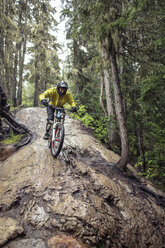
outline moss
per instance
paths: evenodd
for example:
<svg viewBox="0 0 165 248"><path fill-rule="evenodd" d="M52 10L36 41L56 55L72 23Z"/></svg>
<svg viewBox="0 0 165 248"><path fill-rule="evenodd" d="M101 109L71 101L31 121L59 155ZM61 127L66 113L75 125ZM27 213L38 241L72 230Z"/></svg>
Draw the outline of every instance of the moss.
<svg viewBox="0 0 165 248"><path fill-rule="evenodd" d="M18 143L24 135L22 134L16 135L13 133L12 132L11 136L4 140L0 142L2 144L4 144L8 145Z"/></svg>

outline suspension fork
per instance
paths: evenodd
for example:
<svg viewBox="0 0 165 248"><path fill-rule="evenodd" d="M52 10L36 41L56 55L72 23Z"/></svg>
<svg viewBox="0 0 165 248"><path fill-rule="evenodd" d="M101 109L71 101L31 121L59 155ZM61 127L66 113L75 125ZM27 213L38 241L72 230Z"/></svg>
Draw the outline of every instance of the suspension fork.
<svg viewBox="0 0 165 248"><path fill-rule="evenodd" d="M57 122L53 124L53 128L52 131L53 129L52 134L52 141L55 141L55 136L56 132L55 134L56 130L57 123L58 125L59 123L59 122Z"/></svg>

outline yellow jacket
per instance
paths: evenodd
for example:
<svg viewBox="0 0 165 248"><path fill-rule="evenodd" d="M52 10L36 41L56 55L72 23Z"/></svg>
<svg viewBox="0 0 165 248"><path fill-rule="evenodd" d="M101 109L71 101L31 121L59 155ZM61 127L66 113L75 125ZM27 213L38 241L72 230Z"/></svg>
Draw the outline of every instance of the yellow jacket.
<svg viewBox="0 0 165 248"><path fill-rule="evenodd" d="M66 94L63 96L59 96L58 92L57 91L56 87L52 87L54 88L51 88L47 90L39 96L40 102L43 99L48 98L50 99L50 103L51 105L55 105L57 107L63 107L64 104L69 103L71 106L72 107L76 106L73 98L70 92L67 90Z"/></svg>

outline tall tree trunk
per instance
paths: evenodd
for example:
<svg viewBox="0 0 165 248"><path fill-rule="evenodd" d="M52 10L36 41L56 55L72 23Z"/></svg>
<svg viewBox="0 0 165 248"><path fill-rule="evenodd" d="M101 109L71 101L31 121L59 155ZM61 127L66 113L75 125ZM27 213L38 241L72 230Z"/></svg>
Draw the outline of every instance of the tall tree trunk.
<svg viewBox="0 0 165 248"><path fill-rule="evenodd" d="M19 52L19 78L18 93L18 97L17 104L20 105L22 104L22 90L23 80L23 76L24 64L26 51L27 35L27 6L28 0L26 0L26 8L25 17L25 21L23 33L22 41ZM22 7L20 3L20 7L19 11L20 9L19 18L19 24L21 28L22 16L22 11L21 7Z"/></svg>
<svg viewBox="0 0 165 248"><path fill-rule="evenodd" d="M18 44L16 44L15 53L14 65L13 74L13 78L12 93L12 102L14 107L18 106L17 105L17 98L16 94L17 94L16 90L17 86L17 75L18 59Z"/></svg>
<svg viewBox="0 0 165 248"><path fill-rule="evenodd" d="M38 63L39 63L38 48L36 44L36 49L35 64L35 84L34 99L34 106L38 106L39 89L39 77L40 79L39 72L39 68Z"/></svg>
<svg viewBox="0 0 165 248"><path fill-rule="evenodd" d="M107 107L108 115L109 117L114 116L113 103L112 98L113 100L112 95L112 94L110 86L110 80L109 73L106 68L105 70L104 68L104 75L105 91L106 97Z"/></svg>
<svg viewBox="0 0 165 248"><path fill-rule="evenodd" d="M115 48L114 47L113 40L110 33L108 39L108 44L109 54L108 56L110 61L112 72L113 85L114 89L115 104L116 114L118 122L120 134L121 142L121 157L118 163L119 163L119 168L123 170L126 170L126 166L128 161L129 148L127 130L126 125L126 121L125 117L124 112L122 101L121 90L119 77L118 73L118 69L117 65Z"/></svg>
<svg viewBox="0 0 165 248"><path fill-rule="evenodd" d="M132 114L132 118L134 130L135 142L136 155L137 157L140 156L140 153L139 140L137 127L137 123L135 113L135 96L134 89L131 93L130 100L131 98L132 105L131 103Z"/></svg>
<svg viewBox="0 0 165 248"><path fill-rule="evenodd" d="M5 17L3 21L5 22L6 18L10 20L10 25L8 22L8 30L9 31L5 32L4 38L4 56L5 62L4 60L5 72L5 78L6 90L7 96L9 100L12 100L12 92L13 76L14 70L13 72L14 58L14 52L13 41L14 37L13 35L15 30L16 33L16 29L13 30L14 17L14 13L10 5L10 0L9 3L6 3L6 1L3 2L4 13ZM6 28L7 27L4 27L4 31Z"/></svg>
<svg viewBox="0 0 165 248"><path fill-rule="evenodd" d="M105 85L105 89L107 108L107 115L110 119L110 123L109 128L108 126L109 132L108 143L109 147L113 148L113 145L119 145L119 134L118 136L115 126L114 128L114 123L116 120L114 104L114 98L112 92L113 86L111 82L108 70L106 67L107 67L107 63L105 46L106 45L102 44L101 52L101 56L104 62L104 67L102 76L103 78L103 85Z"/></svg>
<svg viewBox="0 0 165 248"><path fill-rule="evenodd" d="M21 105L22 103L22 93L23 79L23 75L24 65L26 50L26 37L22 39L23 41L22 45L23 47L22 52L20 49L19 56L19 79L18 94L18 105Z"/></svg>
<svg viewBox="0 0 165 248"><path fill-rule="evenodd" d="M9 47L9 43L7 39L6 38L5 45L5 86L7 87L5 87L7 94L8 99L11 99L10 95L11 97L10 82L10 58L9 49L10 51Z"/></svg>
<svg viewBox="0 0 165 248"><path fill-rule="evenodd" d="M6 52L5 48L6 46L4 35L5 25L4 27L5 23L5 14L6 16L5 9L5 1L3 0L1 0L0 5L0 13L1 25L2 25L0 29L0 87L1 85L3 89L6 93L7 92L6 81Z"/></svg>
<svg viewBox="0 0 165 248"><path fill-rule="evenodd" d="M46 81L47 81L45 77L46 73L44 69L46 66L45 62L43 63L42 63L41 67L42 69L40 71L40 89L39 94L40 94L46 90Z"/></svg>
<svg viewBox="0 0 165 248"><path fill-rule="evenodd" d="M104 86L104 74L102 71L101 75L100 86L100 105L105 114L105 117L109 116L108 115L104 106L103 100Z"/></svg>
<svg viewBox="0 0 165 248"><path fill-rule="evenodd" d="M5 85L4 70L4 37L2 29L0 27L0 86L2 86L3 90Z"/></svg>
<svg viewBox="0 0 165 248"><path fill-rule="evenodd" d="M75 72L75 83L76 89L75 87L76 93L77 94L81 93L80 92L79 78L79 74L78 71L79 73L78 62L79 64L78 57L78 44L76 40L74 38L73 43L74 59L74 63L73 61Z"/></svg>
<svg viewBox="0 0 165 248"><path fill-rule="evenodd" d="M22 89L23 77L22 72L23 74L22 59L22 55L23 57L22 50L22 44L20 45L19 54L19 77L18 90L17 105L21 105L22 103Z"/></svg>
<svg viewBox="0 0 165 248"><path fill-rule="evenodd" d="M146 172L146 164L145 151L145 147L143 137L143 130L142 132L143 128L141 124L140 128L139 133L140 131L140 145L142 154L143 166L143 172Z"/></svg>
<svg viewBox="0 0 165 248"><path fill-rule="evenodd" d="M113 145L117 145L118 143L119 138L117 132L116 133L116 128L114 127L114 123L116 119L115 114L115 112L113 100L112 87L110 79L108 70L106 69L104 69L104 77L105 87L106 99L107 105L108 117L110 117L109 131L108 144L111 147L113 147Z"/></svg>

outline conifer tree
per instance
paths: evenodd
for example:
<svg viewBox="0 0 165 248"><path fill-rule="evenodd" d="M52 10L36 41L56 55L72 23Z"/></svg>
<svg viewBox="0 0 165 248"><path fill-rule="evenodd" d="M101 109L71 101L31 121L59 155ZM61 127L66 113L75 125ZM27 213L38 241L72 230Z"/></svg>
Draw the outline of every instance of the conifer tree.
<svg viewBox="0 0 165 248"><path fill-rule="evenodd" d="M118 121L121 139L121 159L119 163L120 168L125 169L128 159L128 141L126 123L125 117L121 95L120 83L117 63L116 48L114 44L114 36L117 31L117 27L114 29L112 28L113 24L119 16L118 16L121 11L121 3L111 3L103 1L98 1L94 3L90 0L85 2L77 1L72 1L74 11L72 12L77 13L77 25L73 31L75 35L82 34L78 36L84 39L89 40L95 40L96 43L101 43L104 50L111 66L113 82L115 101L116 114Z"/></svg>

